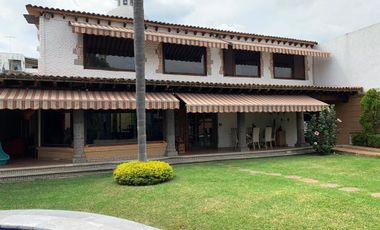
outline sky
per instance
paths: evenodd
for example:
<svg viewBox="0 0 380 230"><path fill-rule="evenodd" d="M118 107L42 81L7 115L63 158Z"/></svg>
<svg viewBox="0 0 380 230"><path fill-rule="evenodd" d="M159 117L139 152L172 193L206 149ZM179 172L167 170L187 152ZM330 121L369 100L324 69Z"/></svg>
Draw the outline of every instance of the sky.
<svg viewBox="0 0 380 230"><path fill-rule="evenodd" d="M315 41L322 43L358 29L372 25L380 22L380 0L374 0L145 0L145 14L149 19L167 22L201 26L267 35L295 38ZM38 44L37 31L36 26L27 24L23 16L26 12L25 5L30 4L99 13L106 13L117 6L116 0L0 0L0 52L11 52L22 53L29 57L38 57L37 48Z"/></svg>

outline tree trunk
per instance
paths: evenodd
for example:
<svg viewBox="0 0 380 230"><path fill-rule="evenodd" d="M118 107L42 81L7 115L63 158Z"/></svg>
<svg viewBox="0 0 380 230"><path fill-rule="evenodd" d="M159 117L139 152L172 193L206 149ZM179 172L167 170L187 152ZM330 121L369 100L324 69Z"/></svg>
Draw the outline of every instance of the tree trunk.
<svg viewBox="0 0 380 230"><path fill-rule="evenodd" d="M136 82L136 91L137 113L138 144L138 157L139 161L147 161L146 144L146 122L145 99L145 37L144 14L144 5L143 0L135 0L133 8L134 10L134 46L135 60Z"/></svg>

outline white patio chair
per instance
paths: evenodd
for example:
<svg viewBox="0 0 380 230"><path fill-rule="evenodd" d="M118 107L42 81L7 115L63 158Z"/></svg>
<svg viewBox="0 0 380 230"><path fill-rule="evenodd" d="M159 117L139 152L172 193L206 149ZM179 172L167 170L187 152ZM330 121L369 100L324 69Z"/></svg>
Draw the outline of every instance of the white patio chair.
<svg viewBox="0 0 380 230"><path fill-rule="evenodd" d="M264 139L266 149L268 149L268 142L270 147L272 149L273 149L272 140L273 142L272 133L272 127L266 127L265 132L265 141Z"/></svg>
<svg viewBox="0 0 380 230"><path fill-rule="evenodd" d="M260 128L253 128L252 133L252 143L254 151L256 148L256 143L258 147L260 149L261 149L260 140Z"/></svg>

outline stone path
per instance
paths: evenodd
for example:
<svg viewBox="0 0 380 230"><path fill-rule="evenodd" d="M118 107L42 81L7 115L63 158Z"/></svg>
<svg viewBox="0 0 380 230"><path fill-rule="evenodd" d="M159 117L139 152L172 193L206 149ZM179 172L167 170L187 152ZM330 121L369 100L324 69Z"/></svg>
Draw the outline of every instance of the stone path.
<svg viewBox="0 0 380 230"><path fill-rule="evenodd" d="M296 175L284 175L280 173L272 172L259 171L250 169L243 168L235 166L227 165L229 167L233 169L236 169L242 172L259 175L263 175L277 177L281 177L286 179L299 181L303 182L307 184L318 184L323 188L336 188L340 191L350 193L354 193L359 192L362 190L360 188L352 187L344 187L337 184L331 183L321 183L319 180L311 178L304 178L300 176ZM375 198L380 198L380 193L374 193L370 195Z"/></svg>
<svg viewBox="0 0 380 230"><path fill-rule="evenodd" d="M355 192L359 192L361 190L359 188L351 187L345 187L341 188L338 190L351 193Z"/></svg>
<svg viewBox="0 0 380 230"><path fill-rule="evenodd" d="M380 193L375 193L371 194L372 197L376 198L380 198Z"/></svg>
<svg viewBox="0 0 380 230"><path fill-rule="evenodd" d="M96 214L81 212L60 211L54 210L16 210L12 211L0 211L0 229L39 229L60 230L64 230L68 229L73 230L134 230L156 230L156 228L151 227L138 223L113 217Z"/></svg>

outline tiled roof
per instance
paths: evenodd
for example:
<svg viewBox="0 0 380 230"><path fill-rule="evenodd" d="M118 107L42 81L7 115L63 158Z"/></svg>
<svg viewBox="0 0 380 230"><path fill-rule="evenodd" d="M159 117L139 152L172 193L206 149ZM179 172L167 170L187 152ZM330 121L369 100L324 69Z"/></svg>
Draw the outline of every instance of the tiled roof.
<svg viewBox="0 0 380 230"><path fill-rule="evenodd" d="M217 34L229 36L231 35L234 36L251 37L257 39L278 41L279 42L284 42L297 43L310 46L316 45L319 43L312 41L297 39L284 37L263 35L251 33L240 32L224 30L212 28L203 27L191 25L187 25L171 23L157 21L151 20L145 20L145 24L148 26L166 27L191 30L202 32L212 33ZM27 10L30 15L39 16L44 12L61 14L66 15L79 16L83 17L101 19L108 20L112 20L132 23L134 19L124 17L102 14L80 11L71 10L55 8L46 7L29 4L25 6Z"/></svg>
<svg viewBox="0 0 380 230"><path fill-rule="evenodd" d="M308 91L331 92L354 93L361 93L364 89L361 87L340 87L324 86L302 85L289 85L267 84L260 84L250 83L246 84L230 83L201 82L189 81L158 80L157 80L147 79L145 84L148 86L162 86L183 87L206 88L240 89L270 90L275 90ZM44 75L24 73L8 73L4 74L0 74L0 81L8 80L33 81L44 81L65 82L106 84L135 84L135 79L121 78L107 78L91 77L69 76Z"/></svg>

